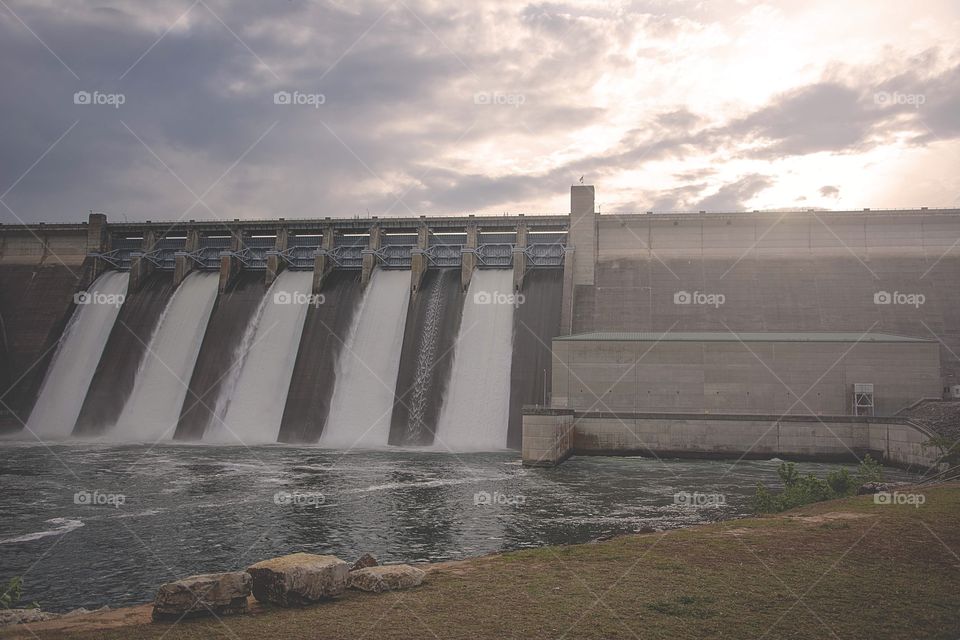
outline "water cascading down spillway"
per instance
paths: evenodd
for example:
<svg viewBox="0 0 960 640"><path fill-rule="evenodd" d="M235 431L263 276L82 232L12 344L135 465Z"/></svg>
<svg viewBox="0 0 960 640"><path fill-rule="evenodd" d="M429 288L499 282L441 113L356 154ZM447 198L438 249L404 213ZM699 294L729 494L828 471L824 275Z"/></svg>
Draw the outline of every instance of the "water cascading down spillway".
<svg viewBox="0 0 960 640"><path fill-rule="evenodd" d="M241 271L225 292L218 297L210 317L183 403L174 438L180 440L201 440L209 425L224 416L216 412L221 389L240 363L239 358L244 352L240 347L251 319L261 308L265 292L263 272Z"/></svg>
<svg viewBox="0 0 960 640"><path fill-rule="evenodd" d="M385 447L388 442L404 334L404 326L409 301L410 275L408 271L376 270L366 289L336 364L337 373L326 426L319 443L327 447L343 449Z"/></svg>
<svg viewBox="0 0 960 640"><path fill-rule="evenodd" d="M316 307L308 302L319 300L311 297L312 273L303 271L285 271L280 274L267 292L257 312L251 319L235 355L236 364L221 387L216 404L217 420L209 426L203 440L245 445L276 442L305 322L309 309Z"/></svg>
<svg viewBox="0 0 960 640"><path fill-rule="evenodd" d="M138 290L128 294L114 324L88 390L73 431L74 436L94 436L102 433L117 421L132 390L149 341L174 291L172 274L158 271L149 275Z"/></svg>
<svg viewBox="0 0 960 640"><path fill-rule="evenodd" d="M431 269L424 274L420 287L411 297L405 321L404 338L391 421L389 445L422 446L432 444L453 360L453 349L461 321L464 295L460 283L461 269Z"/></svg>
<svg viewBox="0 0 960 640"><path fill-rule="evenodd" d="M118 315L127 289L129 274L111 271L104 274L91 285L82 303L78 304L59 342L58 347L42 385L37 401L27 423L28 430L45 438L62 438L70 435L80 413L85 397Z"/></svg>
<svg viewBox="0 0 960 640"><path fill-rule="evenodd" d="M114 427L107 432L112 439L152 442L171 438L176 428L191 377L217 295L220 274L197 272L188 276L179 286L163 311L138 370L132 391Z"/></svg>
<svg viewBox="0 0 960 640"><path fill-rule="evenodd" d="M510 371L514 339L514 315L520 299L512 293L513 270L496 269L476 271L472 276L464 305L462 319L457 337L450 380L443 402L434 442L435 448L457 452L506 449L510 407L511 381Z"/></svg>
<svg viewBox="0 0 960 640"><path fill-rule="evenodd" d="M560 334L563 273L562 269L532 269L525 274L520 298L514 316L514 339L510 372L510 405L507 447L520 450L522 442L522 405L549 404L549 394L552 369L552 339Z"/></svg>
<svg viewBox="0 0 960 640"><path fill-rule="evenodd" d="M320 439L328 419L331 397L339 380L337 363L351 327L361 294L360 271L333 271L325 278L321 293L307 309L307 314L292 370L293 374L290 380L277 441L290 443L313 443Z"/></svg>

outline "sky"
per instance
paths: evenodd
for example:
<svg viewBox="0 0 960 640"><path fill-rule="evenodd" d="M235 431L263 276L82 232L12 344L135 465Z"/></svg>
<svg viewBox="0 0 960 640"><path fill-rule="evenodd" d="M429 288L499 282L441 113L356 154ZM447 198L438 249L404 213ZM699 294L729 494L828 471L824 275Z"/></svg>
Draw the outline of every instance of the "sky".
<svg viewBox="0 0 960 640"><path fill-rule="evenodd" d="M153 2L86 0L0 0L0 223L81 222L90 210L104 212L110 220L179 220L569 212L569 185L596 184L599 209L604 213L801 208L830 209L960 207L960 4L956 0L775 2L658 0L586 2L357 2L346 0L168 0Z"/></svg>

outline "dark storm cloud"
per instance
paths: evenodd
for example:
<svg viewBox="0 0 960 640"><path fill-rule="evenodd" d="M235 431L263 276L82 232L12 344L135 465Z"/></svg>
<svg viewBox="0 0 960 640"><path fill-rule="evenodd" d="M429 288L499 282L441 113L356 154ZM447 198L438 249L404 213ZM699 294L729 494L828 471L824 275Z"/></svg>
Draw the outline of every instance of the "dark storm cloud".
<svg viewBox="0 0 960 640"><path fill-rule="evenodd" d="M633 44L638 32L666 39L683 30L683 21L657 1L615 8L554 3L529 4L515 16L506 6L472 7L334 2L181 2L177 4L52 3L40 0L7 4L62 60L63 64L9 11L0 7L0 137L0 194L37 163L4 199L25 221L79 220L89 208L135 219L263 217L381 213L392 215L502 209L510 203L548 201L585 173L593 182L661 160L696 159L698 167L740 157L770 160L818 152L849 153L871 148L907 131L909 141L921 145L960 136L960 65L940 74L928 73L936 52L888 69L832 77L777 95L767 104L729 122L713 122L691 105L657 105L639 119L615 146L533 172L521 173L450 160L460 148L483 147L506 167L529 146L607 123L608 111L583 98L603 74L631 73L633 56L664 55L665 42ZM749 175L718 187L711 168L678 172L679 185L643 195L654 208L738 208L769 184L763 175ZM122 92L127 102L119 108L73 104L75 91ZM273 104L277 90L324 94L322 107ZM523 97L521 106L478 104L476 96L498 94ZM877 100L885 95L923 95L923 105ZM2 207L2 222L17 222ZM505 24L510 32L494 37Z"/></svg>

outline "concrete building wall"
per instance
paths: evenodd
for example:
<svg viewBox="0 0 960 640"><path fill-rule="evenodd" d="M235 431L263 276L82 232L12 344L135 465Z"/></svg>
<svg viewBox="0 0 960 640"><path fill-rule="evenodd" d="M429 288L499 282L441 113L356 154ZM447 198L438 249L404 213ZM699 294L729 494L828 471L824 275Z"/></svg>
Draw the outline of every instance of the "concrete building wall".
<svg viewBox="0 0 960 640"><path fill-rule="evenodd" d="M753 414L853 414L852 389L854 383L874 383L875 415L891 415L922 397L940 397L939 346L934 342L879 343L756 342L618 341L554 340L552 384L553 405L585 411L634 411Z"/></svg>
<svg viewBox="0 0 960 640"><path fill-rule="evenodd" d="M960 211L911 211L900 212L691 214L599 215L595 286L573 286L570 332L615 331L872 331L942 340L941 357L946 385L960 377L960 362L954 354L960 353L960 296L955 295L960 279ZM676 292L722 293L725 301L719 306L673 303ZM875 295L881 292L923 295L923 304L875 304Z"/></svg>

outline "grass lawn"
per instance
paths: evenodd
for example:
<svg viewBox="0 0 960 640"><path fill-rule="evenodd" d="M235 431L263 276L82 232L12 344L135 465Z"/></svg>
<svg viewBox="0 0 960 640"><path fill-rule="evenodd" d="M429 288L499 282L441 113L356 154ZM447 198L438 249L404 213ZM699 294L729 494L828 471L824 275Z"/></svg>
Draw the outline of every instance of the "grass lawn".
<svg viewBox="0 0 960 640"><path fill-rule="evenodd" d="M820 503L775 516L732 521L663 533L627 536L599 543L515 552L435 566L422 587L409 591L376 595L351 592L332 603L296 610L260 607L247 616L185 621L175 625L150 623L148 606L110 613L125 618L114 628L92 628L93 616L56 627L56 622L3 631L0 636L40 638L163 638L167 640L210 638L463 639L498 638L954 638L960 635L960 483L916 489L927 497L923 506L876 505L870 496Z"/></svg>

